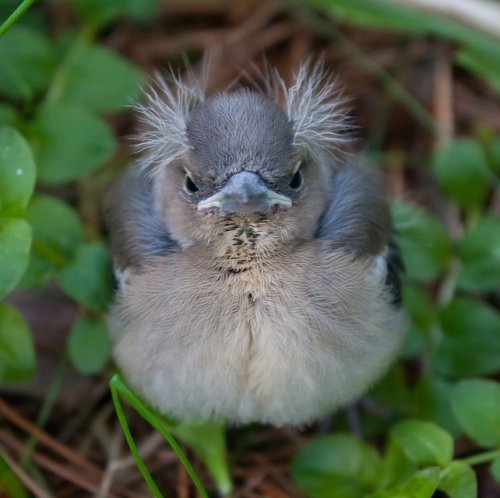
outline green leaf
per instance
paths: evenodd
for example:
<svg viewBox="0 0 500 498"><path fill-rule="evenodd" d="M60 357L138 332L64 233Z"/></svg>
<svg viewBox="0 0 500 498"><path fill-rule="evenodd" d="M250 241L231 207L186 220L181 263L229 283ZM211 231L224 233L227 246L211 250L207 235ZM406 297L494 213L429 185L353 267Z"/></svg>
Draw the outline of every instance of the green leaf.
<svg viewBox="0 0 500 498"><path fill-rule="evenodd" d="M32 252L28 269L21 282L21 287L28 288L39 286L53 278L58 270L68 264L78 246L83 240L83 227L77 213L65 203L56 198L48 196L36 196L31 201L26 211L26 218L33 228L33 239Z"/></svg>
<svg viewBox="0 0 500 498"><path fill-rule="evenodd" d="M492 463L490 469L491 469L491 473L495 480L499 483L500 483L500 458L496 458Z"/></svg>
<svg viewBox="0 0 500 498"><path fill-rule="evenodd" d="M33 233L35 242L50 246L58 251L66 257L72 256L77 247L83 240L83 227L77 212L64 202L54 197L46 195L38 195L32 199L26 211L26 218L33 227Z"/></svg>
<svg viewBox="0 0 500 498"><path fill-rule="evenodd" d="M416 473L399 489L399 493L403 496L407 496L410 498L431 498L438 487L440 471L439 467L431 467L421 470Z"/></svg>
<svg viewBox="0 0 500 498"><path fill-rule="evenodd" d="M101 372L110 358L111 348L108 333L106 326L102 320L78 319L74 324L70 332L68 343L68 352L70 360L77 371L84 374L92 374Z"/></svg>
<svg viewBox="0 0 500 498"><path fill-rule="evenodd" d="M14 382L27 380L33 373L35 364L35 360L33 343L28 326L19 313L13 308L0 303L0 382Z"/></svg>
<svg viewBox="0 0 500 498"><path fill-rule="evenodd" d="M58 276L58 283L65 292L74 299L92 309L99 311L105 311L110 303L111 295L111 276L110 269L111 265L107 249L102 244L94 243L90 243L81 245L77 248L74 259L66 266L61 270Z"/></svg>
<svg viewBox="0 0 500 498"><path fill-rule="evenodd" d="M31 229L29 225L25 220L16 218L0 218L0 299L6 296L17 284L25 271L28 264L29 258L31 239Z"/></svg>
<svg viewBox="0 0 500 498"><path fill-rule="evenodd" d="M454 387L451 399L453 412L462 428L469 436L481 446L486 447L500 447L500 384L491 380L479 379L468 379L462 381Z"/></svg>
<svg viewBox="0 0 500 498"><path fill-rule="evenodd" d="M25 498L29 498L29 494L22 485L14 472L12 471L2 455L4 450L0 448L0 482L2 487L2 491L4 492L6 497Z"/></svg>
<svg viewBox="0 0 500 498"><path fill-rule="evenodd" d="M30 139L33 140L39 179L44 182L54 184L75 180L93 171L104 164L113 154L116 148L115 139L106 124L91 111L74 106L64 105L52 105L41 108L30 130Z"/></svg>
<svg viewBox="0 0 500 498"><path fill-rule="evenodd" d="M449 432L454 436L458 436L460 432L460 428L450 406L451 391L453 384L444 379L437 377L421 377L417 383L414 390L415 416L421 419L428 420L437 424Z"/></svg>
<svg viewBox="0 0 500 498"><path fill-rule="evenodd" d="M366 491L375 489L382 469L382 464L379 455L370 447L353 436L346 434L336 434L316 438L308 444L297 454L292 463L291 470L292 478L299 488L308 496L319 498L335 496L339 498L350 497L362 497Z"/></svg>
<svg viewBox="0 0 500 498"><path fill-rule="evenodd" d="M228 475L228 467L225 436L226 426L224 422L216 421L206 421L176 424L165 423L164 417L161 421L169 431L176 437L191 447L197 456L206 466L216 483L219 483L219 489L226 490L230 489L231 485L230 477ZM223 495L227 495L227 491Z"/></svg>
<svg viewBox="0 0 500 498"><path fill-rule="evenodd" d="M500 321L500 314L483 301L463 298L456 298L442 311L440 316L443 335L431 359L434 368L445 375L458 376L486 375L498 371L500 367L500 343L499 339Z"/></svg>
<svg viewBox="0 0 500 498"><path fill-rule="evenodd" d="M400 486L409 479L418 469L417 465L409 459L403 449L393 438L389 438L384 459L384 471L380 479L383 490L390 487Z"/></svg>
<svg viewBox="0 0 500 498"><path fill-rule="evenodd" d="M486 215L479 222L474 229L466 233L458 249L459 256L463 266L460 271L458 278L458 286L463 289L472 292L488 292L498 289L500 281L500 219Z"/></svg>
<svg viewBox="0 0 500 498"><path fill-rule="evenodd" d="M434 154L433 161L433 170L437 180L445 193L459 205L467 207L480 205L488 192L490 177L484 151L479 143L470 139L456 139L437 149Z"/></svg>
<svg viewBox="0 0 500 498"><path fill-rule="evenodd" d="M18 215L22 213L28 202L32 194L34 186L36 173L35 166L30 148L25 140L14 128L8 127L0 127L0 212Z"/></svg>
<svg viewBox="0 0 500 498"><path fill-rule="evenodd" d="M465 463L458 461L453 461L444 468L441 473L438 489L446 493L449 498L477 498L477 486L475 473L470 466Z"/></svg>
<svg viewBox="0 0 500 498"><path fill-rule="evenodd" d="M68 103L80 105L98 111L112 111L128 104L138 97L142 78L141 74L138 69L125 59L110 51L98 46L89 46L77 54L68 64L65 84L61 100Z"/></svg>
<svg viewBox="0 0 500 498"><path fill-rule="evenodd" d="M47 87L56 65L56 61L53 48L47 38L35 31L20 25L15 25L0 40L0 94L14 100L31 100L35 96L41 93Z"/></svg>
<svg viewBox="0 0 500 498"><path fill-rule="evenodd" d="M391 431L391 440L395 442L401 449L409 460L419 466L429 466L433 465L444 466L450 462L453 455L453 438L445 431L436 425L432 423L419 420L405 420L394 427Z"/></svg>
<svg viewBox="0 0 500 498"><path fill-rule="evenodd" d="M413 204L408 202L399 201L392 204L392 214L396 230L397 238L405 264L407 276L418 281L429 281L438 277L444 269L450 257L450 244L446 233L440 222L429 213Z"/></svg>
<svg viewBox="0 0 500 498"><path fill-rule="evenodd" d="M384 489L368 497L370 498L431 498L438 486L440 471L438 467L430 467L425 469L415 472L403 485L389 489Z"/></svg>
<svg viewBox="0 0 500 498"><path fill-rule="evenodd" d="M493 58L490 53L485 53L479 50L469 49L461 49L456 55L456 60L459 65L477 74L491 85L492 88L499 92L500 92L500 54Z"/></svg>

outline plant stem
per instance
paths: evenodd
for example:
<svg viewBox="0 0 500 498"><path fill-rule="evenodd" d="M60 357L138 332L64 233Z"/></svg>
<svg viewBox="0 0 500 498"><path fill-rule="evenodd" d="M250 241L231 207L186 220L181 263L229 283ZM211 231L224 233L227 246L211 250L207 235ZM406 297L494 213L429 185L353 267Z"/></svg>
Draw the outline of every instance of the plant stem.
<svg viewBox="0 0 500 498"><path fill-rule="evenodd" d="M10 29L12 25L16 23L19 18L27 11L32 4L33 4L34 0L23 0L21 3L12 13L0 26L0 38Z"/></svg>
<svg viewBox="0 0 500 498"><path fill-rule="evenodd" d="M476 465L492 461L500 457L500 448L486 452L481 453L466 458L460 459L460 461L469 465Z"/></svg>

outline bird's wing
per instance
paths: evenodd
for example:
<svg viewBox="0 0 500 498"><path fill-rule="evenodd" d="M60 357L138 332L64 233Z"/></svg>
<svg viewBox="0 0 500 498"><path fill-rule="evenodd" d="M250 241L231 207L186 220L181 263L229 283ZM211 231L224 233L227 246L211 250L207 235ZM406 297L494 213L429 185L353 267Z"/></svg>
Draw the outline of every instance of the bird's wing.
<svg viewBox="0 0 500 498"><path fill-rule="evenodd" d="M108 229L114 268L119 283L124 273L137 270L146 263L151 256L159 256L166 255L178 249L178 247L165 225L155 213L152 183L144 173L135 165L126 170L114 185L105 199L104 208L105 221Z"/></svg>
<svg viewBox="0 0 500 498"><path fill-rule="evenodd" d="M386 284L390 287L395 303L400 303L400 274L403 270L403 265L398 248L393 237L388 203L381 179L375 170L367 166L359 160L353 164L347 165L336 172L332 180L331 201L320 221L316 235L319 239L327 240L332 250L339 250L350 253L356 256L375 256L383 259L386 269Z"/></svg>

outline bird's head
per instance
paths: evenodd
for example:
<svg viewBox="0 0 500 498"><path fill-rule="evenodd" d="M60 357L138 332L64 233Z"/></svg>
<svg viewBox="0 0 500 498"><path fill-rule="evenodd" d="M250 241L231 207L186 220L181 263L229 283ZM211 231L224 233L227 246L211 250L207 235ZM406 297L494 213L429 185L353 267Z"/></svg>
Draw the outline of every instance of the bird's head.
<svg viewBox="0 0 500 498"><path fill-rule="evenodd" d="M157 212L166 223L175 238L183 245L198 243L211 244L229 234L234 238L234 232L250 230L264 241L282 242L312 237L329 198L330 180L335 164L333 153L345 139L345 117L338 109L339 102L332 83L319 66L304 65L298 72L293 86L289 90L280 81L283 105L265 93L243 90L220 93L207 98L201 89L175 80L176 93L162 84L162 96L155 92L150 93L146 104L139 108L148 128L141 138L146 153L143 161L153 177Z"/></svg>

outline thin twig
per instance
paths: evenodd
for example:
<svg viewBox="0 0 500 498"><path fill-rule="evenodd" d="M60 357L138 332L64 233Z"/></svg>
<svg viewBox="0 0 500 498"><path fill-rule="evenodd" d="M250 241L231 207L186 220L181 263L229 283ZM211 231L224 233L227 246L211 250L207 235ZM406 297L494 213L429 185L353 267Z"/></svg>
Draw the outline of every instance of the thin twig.
<svg viewBox="0 0 500 498"><path fill-rule="evenodd" d="M26 432L32 435L41 443L67 460L80 467L87 473L94 477L102 475L100 469L83 458L76 452L67 446L60 443L38 427L26 419L0 399L0 413L12 423Z"/></svg>

